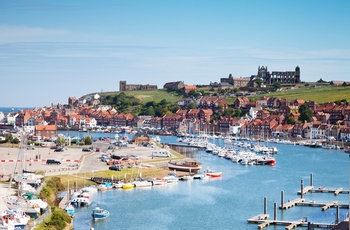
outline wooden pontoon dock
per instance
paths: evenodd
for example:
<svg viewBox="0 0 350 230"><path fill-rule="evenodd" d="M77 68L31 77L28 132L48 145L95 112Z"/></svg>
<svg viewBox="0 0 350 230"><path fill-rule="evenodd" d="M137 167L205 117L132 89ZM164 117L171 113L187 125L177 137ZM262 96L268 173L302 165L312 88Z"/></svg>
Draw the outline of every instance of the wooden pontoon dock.
<svg viewBox="0 0 350 230"><path fill-rule="evenodd" d="M318 228L322 228L331 229L336 226L340 223L339 212L339 208L349 209L349 204L339 204L339 202L335 200L328 203L317 202L313 201L307 201L303 198L305 194L314 192L317 193L332 193L336 196L340 194L349 194L349 190L343 190L343 188L333 189L325 189L322 187L318 189L314 189L312 182L312 173L310 176L310 186L306 186L304 189L304 183L301 179L301 189L296 193L301 196L295 199L284 202L284 191L281 192L281 204L278 208L282 210L286 210L295 206L304 206L321 207L321 211L325 211L331 208L336 208L336 219L334 223L308 222L307 217L302 218L298 220L277 220L277 203L274 203L274 216L272 220L267 218L270 216L267 213L267 197L264 198L264 213L253 217L248 219L248 223L253 223L258 224L258 229L262 229L271 225L278 225L287 226L284 228L288 230L300 227L306 227L309 229Z"/></svg>

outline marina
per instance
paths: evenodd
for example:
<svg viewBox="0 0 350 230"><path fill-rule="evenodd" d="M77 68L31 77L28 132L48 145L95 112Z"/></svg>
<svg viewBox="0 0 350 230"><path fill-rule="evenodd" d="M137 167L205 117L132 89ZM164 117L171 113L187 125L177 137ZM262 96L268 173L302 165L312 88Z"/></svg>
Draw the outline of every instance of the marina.
<svg viewBox="0 0 350 230"><path fill-rule="evenodd" d="M335 208L336 210L336 218L333 223L315 222L309 222L307 218L305 217L295 221L278 220L276 216L277 216L277 203L274 203L274 215L273 220L267 218L270 216L267 213L267 197L264 198L264 213L260 214L248 219L248 223L253 223L258 224L258 229L262 229L267 227L271 225L282 225L287 227L284 229L293 229L298 227L317 228L326 228L326 229L334 227L340 223L339 210L340 208L348 210L350 205L346 204L339 204L337 200L326 203L313 201L306 201L304 196L308 191L312 191L313 187L311 186L306 187L306 191L303 187L303 181L301 181L301 189L297 192L301 197L290 200L288 202L284 203L284 191L281 192L281 204L278 209L285 210L292 208L296 206L302 206L321 207L321 211L327 211L328 209ZM310 184L313 184L312 179L313 177L311 173L310 178ZM326 190L330 192L335 190ZM316 190L319 191L320 189Z"/></svg>
<svg viewBox="0 0 350 230"><path fill-rule="evenodd" d="M174 183L169 183L158 186L142 187L131 189L115 189L94 193L91 197L93 204L85 208L80 208L75 211L74 229L86 229L90 227L97 229L123 228L127 225L129 229L137 229L143 227L150 229L180 229L190 225L195 229L208 228L218 228L214 220L220 218L220 229L255 229L259 228L274 229L305 229L309 226L316 228L324 229L334 225L338 216L340 221L346 219L347 209L348 199L346 194L348 182L349 156L342 151L307 148L303 146L276 144L279 151L275 156L276 164L269 167L252 166L237 164L202 150L194 150L188 147L177 150L203 164L203 169L212 168L223 173L221 177L204 180L185 180ZM88 222L96 199L101 206L110 211L110 218L98 223ZM311 172L321 186L305 186L303 197L298 192L301 188L300 179L305 180ZM262 207L262 199L267 196L274 205L273 209L266 202L266 211L261 214L257 214ZM162 137L162 142L169 143L176 142L175 137ZM155 216L162 216L157 223L148 223ZM323 184L330 188L323 190L332 192L316 192L317 188L324 188ZM281 202L284 208L292 204L288 209L279 209L276 202ZM282 202L281 191L286 191ZM269 213L273 213L272 219L268 219ZM335 199L334 191L339 191ZM138 210L131 214L130 210ZM133 219L132 223L128 222L129 219Z"/></svg>

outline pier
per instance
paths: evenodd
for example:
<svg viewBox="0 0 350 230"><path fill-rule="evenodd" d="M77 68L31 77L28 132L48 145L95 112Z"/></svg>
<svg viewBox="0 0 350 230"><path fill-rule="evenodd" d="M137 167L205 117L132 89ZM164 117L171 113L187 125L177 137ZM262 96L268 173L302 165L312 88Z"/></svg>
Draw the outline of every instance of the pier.
<svg viewBox="0 0 350 230"><path fill-rule="evenodd" d="M349 194L349 190L344 190L343 188L333 189L329 189L321 187L317 189L312 188L314 187L309 186L307 187L305 187L303 191L303 194L312 193L332 193L336 196L340 194ZM299 191L296 193L299 195L302 193Z"/></svg>
<svg viewBox="0 0 350 230"><path fill-rule="evenodd" d="M318 202L312 201L306 201L304 197L305 194L315 192L334 193L335 196L342 194L349 194L349 191L343 190L343 188L333 189L324 189L322 186L322 189L314 189L313 183L312 173L310 176L310 185L305 187L302 179L301 182L301 189L297 193L300 197L284 202L284 191L281 192L281 204L278 208L282 210L286 210L296 206L304 206L321 207L321 211L325 211L331 208L336 208L336 218L334 223L325 223L309 222L306 216L298 220L277 220L277 203L274 203L274 215L272 220L267 218L270 216L267 213L267 197L264 198L264 213L260 214L248 219L248 223L258 224L258 229L262 229L267 227L271 225L279 225L286 226L285 229L290 230L299 227L307 227L308 229L317 228L325 228L330 229L338 225L340 221L339 216L339 208L349 209L349 204L339 204L337 200L327 203Z"/></svg>

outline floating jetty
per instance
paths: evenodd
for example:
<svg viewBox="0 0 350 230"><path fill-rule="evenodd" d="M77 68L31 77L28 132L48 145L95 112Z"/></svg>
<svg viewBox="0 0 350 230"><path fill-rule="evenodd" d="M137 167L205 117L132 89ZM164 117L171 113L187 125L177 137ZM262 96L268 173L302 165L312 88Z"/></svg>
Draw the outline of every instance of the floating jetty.
<svg viewBox="0 0 350 230"><path fill-rule="evenodd" d="M301 189L297 193L300 197L284 202L284 191L281 192L281 204L278 208L282 210L286 210L295 206L304 206L321 207L321 211L325 211L331 208L336 208L336 218L334 223L323 223L309 222L306 217L302 218L298 220L277 220L277 203L274 203L274 212L273 219L268 219L269 215L267 213L267 197L264 198L264 213L260 214L248 219L248 223L258 224L258 229L262 229L271 225L278 225L287 226L284 228L288 230L300 227L307 227L308 229L317 228L323 228L330 229L338 225L340 221L339 218L339 208L349 209L349 204L340 204L336 200L328 203L324 203L312 201L306 201L304 197L305 194L315 192L334 193L335 196L342 194L349 194L349 191L343 190L343 188L333 189L324 189L323 187L320 189L314 189L313 185L313 177L311 173L310 178L310 185L305 187L302 179L301 182Z"/></svg>
<svg viewBox="0 0 350 230"><path fill-rule="evenodd" d="M340 194L349 194L349 190L345 190L342 188L332 189L328 189L324 187L323 186L316 189L314 188L313 183L313 176L311 173L310 178L310 185L305 187L303 185L303 181L301 185L302 187L300 188L302 189L297 192L298 195L304 195L308 193L332 193L336 196Z"/></svg>

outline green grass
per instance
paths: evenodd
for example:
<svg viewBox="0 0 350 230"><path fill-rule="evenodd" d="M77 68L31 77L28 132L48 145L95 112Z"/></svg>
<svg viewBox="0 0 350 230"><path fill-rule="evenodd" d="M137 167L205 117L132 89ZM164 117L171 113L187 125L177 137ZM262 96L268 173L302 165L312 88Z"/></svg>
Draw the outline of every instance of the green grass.
<svg viewBox="0 0 350 230"><path fill-rule="evenodd" d="M164 90L152 90L150 91L126 91L122 93L124 93L129 96L133 96L139 99L142 103L146 103L152 101L154 101L158 103L162 100L165 99L169 102L173 103L179 101L182 97L174 93L169 93ZM106 93L100 93L101 96L113 96L117 95L122 92L108 92Z"/></svg>
<svg viewBox="0 0 350 230"><path fill-rule="evenodd" d="M292 90L284 91L262 94L255 96L250 97L253 101L264 96L268 97L285 98L289 100L300 99L307 101L312 100L310 101L315 101L319 103L332 102L339 100L346 99L350 103L350 87L322 86L323 87L311 88L303 88Z"/></svg>

